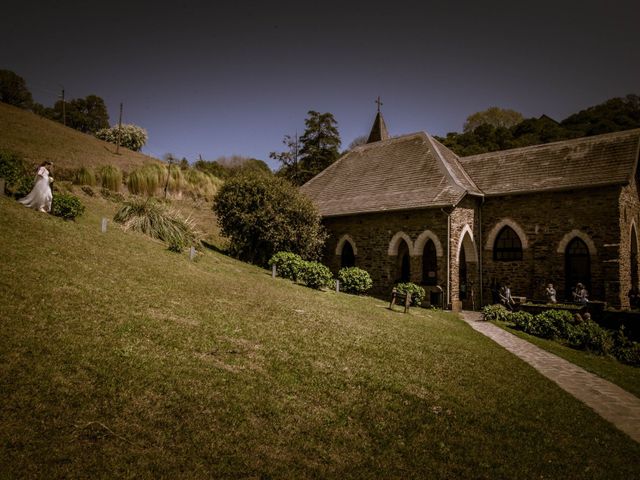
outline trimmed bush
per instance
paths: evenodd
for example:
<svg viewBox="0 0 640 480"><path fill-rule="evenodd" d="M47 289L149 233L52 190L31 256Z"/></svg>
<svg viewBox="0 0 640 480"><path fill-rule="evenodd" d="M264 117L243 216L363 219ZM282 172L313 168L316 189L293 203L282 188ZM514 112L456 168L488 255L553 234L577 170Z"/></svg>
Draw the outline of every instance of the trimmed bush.
<svg viewBox="0 0 640 480"><path fill-rule="evenodd" d="M318 262L303 261L300 276L302 280L308 287L318 289L330 286L333 281L331 271L326 266Z"/></svg>
<svg viewBox="0 0 640 480"><path fill-rule="evenodd" d="M74 171L72 180L73 184L77 185L81 185L96 186L96 179L95 175L93 171L85 167L82 167Z"/></svg>
<svg viewBox="0 0 640 480"><path fill-rule="evenodd" d="M85 208L77 197L67 193L56 192L53 195L51 213L66 220L73 220L84 213Z"/></svg>
<svg viewBox="0 0 640 480"><path fill-rule="evenodd" d="M136 125L130 124L122 124L120 129L118 125L108 128L103 128L95 132L95 136L100 139L115 144L120 143L120 145L134 151L140 151L142 147L146 144L148 137L146 130Z"/></svg>
<svg viewBox="0 0 640 480"><path fill-rule="evenodd" d="M368 272L357 267L344 267L338 273L338 278L340 282L340 290L346 292L356 294L363 294L373 286L372 280Z"/></svg>
<svg viewBox="0 0 640 480"><path fill-rule="evenodd" d="M612 333L601 327L595 322L591 320L587 320L574 325L568 323L567 332L565 336L568 344L574 348L588 350L594 353L603 355L611 352L614 346Z"/></svg>
<svg viewBox="0 0 640 480"><path fill-rule="evenodd" d="M285 180L266 174L248 174L236 176L226 181L215 197L213 208L223 235L230 239L230 254L242 260L259 265L266 266L270 258L279 251L286 251L298 254L305 259L312 260L317 258L326 236L320 222L320 217L313 203L297 189Z"/></svg>
<svg viewBox="0 0 640 480"><path fill-rule="evenodd" d="M122 224L125 230L132 230L144 233L152 237L166 242L173 251L181 251L190 246L200 247L202 235L197 230L193 221L184 218L177 212L169 208L160 202L153 199L145 199L136 198L124 203L114 217L114 221Z"/></svg>
<svg viewBox="0 0 640 480"><path fill-rule="evenodd" d="M303 267L304 260L299 255L289 252L278 252L268 262L269 266L276 265L277 274L278 276L292 280L297 281L300 275L300 273Z"/></svg>
<svg viewBox="0 0 640 480"><path fill-rule="evenodd" d="M483 319L487 321L507 321L510 313L503 305L499 304L485 306L482 311Z"/></svg>
<svg viewBox="0 0 640 480"><path fill-rule="evenodd" d="M118 167L107 165L101 168L99 172L100 182L101 186L114 192L119 192L122 184L122 172Z"/></svg>
<svg viewBox="0 0 640 480"><path fill-rule="evenodd" d="M395 287L399 292L404 293L411 293L411 305L416 306L420 306L426 295L425 289L411 282L407 282L405 283L398 283Z"/></svg>

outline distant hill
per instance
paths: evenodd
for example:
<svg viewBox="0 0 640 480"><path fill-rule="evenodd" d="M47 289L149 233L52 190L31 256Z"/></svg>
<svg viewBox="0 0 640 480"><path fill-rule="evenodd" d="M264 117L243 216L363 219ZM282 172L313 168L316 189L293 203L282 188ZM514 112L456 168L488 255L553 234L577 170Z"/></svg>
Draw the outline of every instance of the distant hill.
<svg viewBox="0 0 640 480"><path fill-rule="evenodd" d="M46 160L52 161L57 169L74 169L83 166L93 167L110 164L118 167L125 171L129 171L146 163L156 163L161 161L150 156L121 147L119 155L115 153L116 146L112 144L99 140L91 135L83 133L37 115L31 112L0 102L0 148L13 151L19 154L28 162L36 164Z"/></svg>

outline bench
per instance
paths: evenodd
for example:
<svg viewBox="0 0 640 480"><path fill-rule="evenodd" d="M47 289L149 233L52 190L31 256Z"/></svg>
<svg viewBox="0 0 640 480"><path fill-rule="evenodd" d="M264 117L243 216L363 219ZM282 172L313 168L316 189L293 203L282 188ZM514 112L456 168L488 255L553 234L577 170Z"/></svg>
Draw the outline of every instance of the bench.
<svg viewBox="0 0 640 480"><path fill-rule="evenodd" d="M411 294L398 291L396 288L393 288L390 302L389 309L393 310L393 306L396 304L400 305L404 305L404 313L407 313L411 303Z"/></svg>

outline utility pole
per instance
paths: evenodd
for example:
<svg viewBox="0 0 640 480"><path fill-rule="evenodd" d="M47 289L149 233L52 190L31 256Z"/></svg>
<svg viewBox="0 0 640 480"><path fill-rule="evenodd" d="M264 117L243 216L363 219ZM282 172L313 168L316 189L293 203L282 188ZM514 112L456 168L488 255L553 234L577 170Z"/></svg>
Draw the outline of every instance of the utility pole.
<svg viewBox="0 0 640 480"><path fill-rule="evenodd" d="M171 167L173 158L173 154L169 154L168 157L168 161L169 163L168 168L167 179L165 184L164 193L164 197L166 200L167 196L167 192L169 180L171 173Z"/></svg>
<svg viewBox="0 0 640 480"><path fill-rule="evenodd" d="M62 105L62 109L63 125L67 126L66 125L66 113L65 94L65 90L63 86L62 89L61 95Z"/></svg>
<svg viewBox="0 0 640 480"><path fill-rule="evenodd" d="M122 118L123 108L123 104L121 101L119 111L119 113L118 133L117 134L117 143L116 154L118 154L121 141L121 134Z"/></svg>

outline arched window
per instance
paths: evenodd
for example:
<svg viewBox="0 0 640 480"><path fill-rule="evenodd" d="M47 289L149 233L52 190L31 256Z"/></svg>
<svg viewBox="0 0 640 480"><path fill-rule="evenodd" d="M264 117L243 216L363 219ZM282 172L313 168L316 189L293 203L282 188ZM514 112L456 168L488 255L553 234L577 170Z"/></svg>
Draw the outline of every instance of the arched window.
<svg viewBox="0 0 640 480"><path fill-rule="evenodd" d="M341 268L348 267L355 267L355 256L353 248L349 241L344 241L341 254Z"/></svg>
<svg viewBox="0 0 640 480"><path fill-rule="evenodd" d="M523 257L522 246L520 239L514 230L510 226L506 226L501 229L496 238L493 251L493 259L497 261L513 261L522 260Z"/></svg>
<svg viewBox="0 0 640 480"><path fill-rule="evenodd" d="M423 276L422 280L424 285L437 285L437 251L433 240L429 239L426 243L424 247L422 259L422 272Z"/></svg>
<svg viewBox="0 0 640 480"><path fill-rule="evenodd" d="M398 246L397 261L397 277L400 282L410 282L410 259L409 248L405 240L401 240Z"/></svg>
<svg viewBox="0 0 640 480"><path fill-rule="evenodd" d="M631 230L631 238L630 261L631 286L637 288L639 287L638 282L638 246L636 233L635 226Z"/></svg>
<svg viewBox="0 0 640 480"><path fill-rule="evenodd" d="M579 283L583 283L589 292L591 285L590 258L590 254L587 245L582 239L575 237L567 245L565 252L565 280L566 278L565 292L568 299L571 299L571 293L574 287Z"/></svg>

